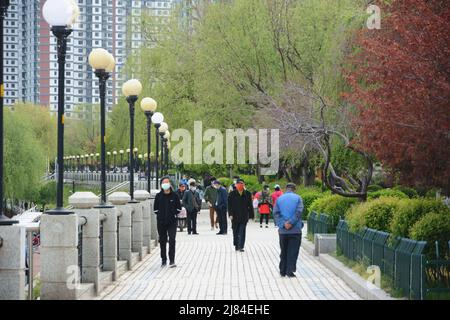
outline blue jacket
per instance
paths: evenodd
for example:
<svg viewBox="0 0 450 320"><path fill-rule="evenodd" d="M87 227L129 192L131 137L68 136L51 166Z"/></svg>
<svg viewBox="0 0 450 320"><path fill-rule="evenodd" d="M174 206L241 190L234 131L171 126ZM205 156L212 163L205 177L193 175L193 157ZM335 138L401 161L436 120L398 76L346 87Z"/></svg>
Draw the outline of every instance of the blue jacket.
<svg viewBox="0 0 450 320"><path fill-rule="evenodd" d="M222 212L225 211L227 211L228 203L228 194L226 189L222 186L218 189L218 191L217 196L215 204L213 204L214 208L215 208Z"/></svg>
<svg viewBox="0 0 450 320"><path fill-rule="evenodd" d="M300 234L303 227L302 217L303 207L303 202L300 196L296 194L291 191L288 191L280 197L279 197L274 208L273 212L276 223L279 229L279 234ZM294 226L289 230L288 230L283 226L287 221Z"/></svg>

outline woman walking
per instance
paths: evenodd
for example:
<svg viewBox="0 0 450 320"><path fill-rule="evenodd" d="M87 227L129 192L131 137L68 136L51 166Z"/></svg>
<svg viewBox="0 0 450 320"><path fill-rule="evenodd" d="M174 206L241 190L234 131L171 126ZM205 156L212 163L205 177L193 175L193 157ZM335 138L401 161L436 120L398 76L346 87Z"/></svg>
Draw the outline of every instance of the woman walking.
<svg viewBox="0 0 450 320"><path fill-rule="evenodd" d="M177 216L181 211L181 202L177 194L172 189L170 178L165 177L162 178L160 183L161 187L161 191L156 195L154 203L154 212L157 216L157 226L161 251L162 267L165 267L167 263L167 255L166 250L167 242L169 242L169 267L172 268L176 267L175 260L176 235L177 229Z"/></svg>
<svg viewBox="0 0 450 320"><path fill-rule="evenodd" d="M261 194L259 198L259 202L258 207L260 215L260 228L264 227L263 226L263 221L265 218L266 228L268 228L269 218L271 211L272 207L272 203L270 194L270 190L268 185L265 185Z"/></svg>

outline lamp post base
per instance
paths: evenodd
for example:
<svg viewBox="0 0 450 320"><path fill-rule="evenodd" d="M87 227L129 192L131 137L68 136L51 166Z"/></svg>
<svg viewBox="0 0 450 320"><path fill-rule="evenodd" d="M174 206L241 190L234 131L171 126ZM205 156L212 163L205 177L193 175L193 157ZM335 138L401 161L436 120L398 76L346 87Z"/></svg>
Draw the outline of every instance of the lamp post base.
<svg viewBox="0 0 450 320"><path fill-rule="evenodd" d="M3 215L0 215L0 226L7 226L17 224L20 222L16 220L13 220Z"/></svg>
<svg viewBox="0 0 450 320"><path fill-rule="evenodd" d="M68 215L73 214L76 212L63 208L54 208L56 209L47 210L45 213L45 214L54 215Z"/></svg>

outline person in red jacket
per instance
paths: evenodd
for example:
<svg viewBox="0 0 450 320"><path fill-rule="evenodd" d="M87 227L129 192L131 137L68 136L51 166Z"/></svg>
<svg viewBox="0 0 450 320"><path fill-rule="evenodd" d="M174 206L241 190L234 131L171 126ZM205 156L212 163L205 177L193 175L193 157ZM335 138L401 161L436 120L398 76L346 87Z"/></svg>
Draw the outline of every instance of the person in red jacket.
<svg viewBox="0 0 450 320"><path fill-rule="evenodd" d="M281 191L281 187L277 184L274 188L275 191L271 194L273 208L274 206L275 208L276 202L281 195L283 195L283 191Z"/></svg>
<svg viewBox="0 0 450 320"><path fill-rule="evenodd" d="M266 228L268 228L269 217L271 213L272 205L272 201L270 195L270 190L268 185L265 185L262 192L261 193L260 197L258 199L259 203L258 207L260 215L260 228L264 227L263 226L263 221L265 218L266 224Z"/></svg>

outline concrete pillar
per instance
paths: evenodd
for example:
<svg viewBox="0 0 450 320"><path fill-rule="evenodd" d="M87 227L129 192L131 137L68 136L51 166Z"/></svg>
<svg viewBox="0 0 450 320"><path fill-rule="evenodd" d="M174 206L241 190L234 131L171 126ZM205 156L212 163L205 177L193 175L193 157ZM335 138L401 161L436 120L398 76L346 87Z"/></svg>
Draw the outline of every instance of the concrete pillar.
<svg viewBox="0 0 450 320"><path fill-rule="evenodd" d="M108 196L108 201L114 205L121 214L119 221L119 243L118 252L119 260L127 260L129 264L131 263L132 241L131 235L132 219L132 209L128 202L132 199L127 193L123 192L116 192Z"/></svg>
<svg viewBox="0 0 450 320"><path fill-rule="evenodd" d="M0 296L0 300L21 300L25 299L25 243L26 233L24 228L14 225L12 226L0 226Z"/></svg>
<svg viewBox="0 0 450 320"><path fill-rule="evenodd" d="M143 246L143 232L144 226L143 215L142 204L138 201L135 203L129 203L133 211L132 216L132 252L139 252L139 257L141 260L143 256L142 252Z"/></svg>
<svg viewBox="0 0 450 320"><path fill-rule="evenodd" d="M41 287L40 298L43 300L73 300L77 299L77 288L80 284L78 264L78 218L76 214L62 215L56 215L42 214L40 222L40 234L41 238L40 253L41 272L40 270Z"/></svg>
<svg viewBox="0 0 450 320"><path fill-rule="evenodd" d="M150 209L151 231L151 240L156 241L158 241L157 221L157 217L153 210L153 206L155 197L154 195L151 195L150 202Z"/></svg>
<svg viewBox="0 0 450 320"><path fill-rule="evenodd" d="M99 247L100 241L99 237L100 235L100 210L93 207L100 203L100 198L91 192L77 192L69 197L69 204L73 206L74 210L78 217L85 217L87 221L86 225L83 226L82 237L82 269L81 278L83 283L94 283L97 290L98 287L100 267L99 269L100 255L100 251Z"/></svg>
<svg viewBox="0 0 450 320"><path fill-rule="evenodd" d="M118 252L117 243L117 219L118 209L114 207L112 208L100 208L100 213L106 215L106 219L103 223L103 271L115 271L117 266L117 256Z"/></svg>
<svg viewBox="0 0 450 320"><path fill-rule="evenodd" d="M147 247L147 253L151 253L151 211L149 198L151 194L144 190L138 190L134 192L134 198L140 202L142 211L143 223L143 246Z"/></svg>

